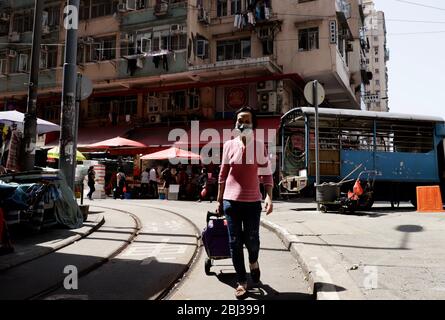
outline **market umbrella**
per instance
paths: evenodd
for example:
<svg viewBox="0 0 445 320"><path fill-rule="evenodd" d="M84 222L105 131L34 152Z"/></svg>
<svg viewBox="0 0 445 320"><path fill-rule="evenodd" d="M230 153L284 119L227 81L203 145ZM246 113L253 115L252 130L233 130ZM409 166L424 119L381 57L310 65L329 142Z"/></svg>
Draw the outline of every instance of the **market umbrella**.
<svg viewBox="0 0 445 320"><path fill-rule="evenodd" d="M171 148L153 153L145 155L140 159L145 160L167 160L175 158L182 159L201 159L200 155L196 154L192 152L175 147L171 147Z"/></svg>
<svg viewBox="0 0 445 320"><path fill-rule="evenodd" d="M139 142L132 140L127 139L120 137L116 137L114 138L92 144L84 146L82 148L102 149L116 148L123 147L137 147L141 148L147 147L147 146Z"/></svg>
<svg viewBox="0 0 445 320"><path fill-rule="evenodd" d="M0 111L0 123L4 123L10 125L16 123L19 129L23 130L24 120L24 114L15 110L13 111ZM60 131L60 126L56 124L37 118L37 132L39 135L44 134L49 132Z"/></svg>
<svg viewBox="0 0 445 320"><path fill-rule="evenodd" d="M55 159L59 159L60 154L59 151L59 147L57 146L48 151L47 156L48 158ZM81 152L77 151L76 152L76 160L79 161L85 161L86 159L86 158Z"/></svg>

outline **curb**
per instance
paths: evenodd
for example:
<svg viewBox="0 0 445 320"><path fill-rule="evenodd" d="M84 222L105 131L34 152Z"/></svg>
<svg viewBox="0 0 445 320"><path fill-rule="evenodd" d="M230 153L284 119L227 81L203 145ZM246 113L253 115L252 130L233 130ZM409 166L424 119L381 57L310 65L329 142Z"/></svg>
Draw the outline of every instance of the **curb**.
<svg viewBox="0 0 445 320"><path fill-rule="evenodd" d="M4 264L0 264L0 272L4 272L10 269L24 264L30 262L59 250L72 244L90 235L101 227L105 222L104 214L100 214L98 218L92 223L97 223L89 229L84 233L71 236L60 241L52 247L47 247L38 253L28 255L31 257L24 259L18 259L14 263L14 261Z"/></svg>
<svg viewBox="0 0 445 320"><path fill-rule="evenodd" d="M309 282L309 292L313 295L316 300L364 300L365 298L358 286L352 280L339 283L344 288L345 293L338 292L328 272L326 271L318 260L311 257L304 253L304 244L302 243L297 235L290 234L285 228L265 219L261 219L261 225L268 230L276 234L300 265L305 276L305 280ZM349 276L346 271L344 275L346 280Z"/></svg>

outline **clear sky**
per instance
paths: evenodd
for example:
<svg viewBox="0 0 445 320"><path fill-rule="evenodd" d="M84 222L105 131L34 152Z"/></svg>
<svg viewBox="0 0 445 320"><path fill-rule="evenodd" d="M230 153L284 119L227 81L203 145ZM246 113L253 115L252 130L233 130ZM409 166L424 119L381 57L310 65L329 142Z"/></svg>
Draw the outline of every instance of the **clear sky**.
<svg viewBox="0 0 445 320"><path fill-rule="evenodd" d="M412 0L408 1L388 0L374 0L376 9L384 12L386 17L387 35L387 45L390 51L390 59L388 63L389 75L389 102L390 112L407 113L441 116L445 118L445 0ZM394 20L410 20L436 22L440 23L403 22ZM429 8L407 3L416 3L437 8ZM405 35L400 33L411 33Z"/></svg>

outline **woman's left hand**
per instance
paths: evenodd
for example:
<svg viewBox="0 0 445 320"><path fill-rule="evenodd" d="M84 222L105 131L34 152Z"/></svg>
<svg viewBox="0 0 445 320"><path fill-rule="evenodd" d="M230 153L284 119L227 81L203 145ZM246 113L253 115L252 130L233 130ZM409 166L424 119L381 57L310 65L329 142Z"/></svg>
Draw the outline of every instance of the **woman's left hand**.
<svg viewBox="0 0 445 320"><path fill-rule="evenodd" d="M272 201L270 197L266 197L265 201L265 205L266 215L268 215L272 213L273 211L273 205Z"/></svg>

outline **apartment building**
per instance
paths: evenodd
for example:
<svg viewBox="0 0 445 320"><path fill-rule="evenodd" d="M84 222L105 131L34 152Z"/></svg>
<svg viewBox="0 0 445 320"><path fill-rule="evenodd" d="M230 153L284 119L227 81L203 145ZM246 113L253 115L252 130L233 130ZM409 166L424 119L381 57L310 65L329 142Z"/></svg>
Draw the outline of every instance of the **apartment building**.
<svg viewBox="0 0 445 320"><path fill-rule="evenodd" d="M369 40L370 52L366 62L373 74L373 78L365 88L364 102L365 102L367 110L389 112L388 84L388 72L387 63L389 59L389 51L387 47L386 34L387 33L384 12L376 10L373 0L363 0L364 7L366 31L366 36Z"/></svg>
<svg viewBox="0 0 445 320"><path fill-rule="evenodd" d="M94 92L88 100L81 103L80 116L80 144L85 131L85 139L109 131L116 135L129 130L136 137L142 135L148 145L166 144L158 138L172 126L187 126L191 120L202 120L204 124L213 127L218 123L224 126L235 110L248 104L258 110L263 126L276 126L280 115L294 107L307 105L302 94L305 83L317 78L326 88L324 107L360 109L362 84L369 81L370 73L362 62L366 60L367 44L363 36L364 14L361 0L120 0L82 0L79 12L78 70L94 82ZM33 0L0 1L0 109L13 109L25 111L32 31ZM45 0L44 30L40 68L38 111L40 117L55 122L60 122L60 100L63 69L65 31L63 27L63 8L65 1ZM154 136L152 127L159 127Z"/></svg>

